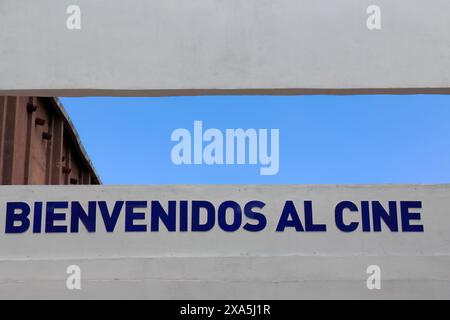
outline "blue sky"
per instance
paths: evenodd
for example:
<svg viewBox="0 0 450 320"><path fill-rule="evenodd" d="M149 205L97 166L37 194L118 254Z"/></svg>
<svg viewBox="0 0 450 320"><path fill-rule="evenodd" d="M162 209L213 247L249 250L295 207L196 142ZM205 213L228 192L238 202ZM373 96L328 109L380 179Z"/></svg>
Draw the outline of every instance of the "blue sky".
<svg viewBox="0 0 450 320"><path fill-rule="evenodd" d="M88 153L102 179L104 184L114 184L241 183L355 184L368 183L450 183L450 95L394 95L318 96L214 96L192 97L136 98L89 97L85 98L65 98L61 99L77 129ZM174 165L171 160L171 151L175 143L170 140L172 131L178 128L192 129L194 120L202 120L204 129L212 128L225 129L244 128L280 128L280 170L276 176L260 176L259 165Z"/></svg>

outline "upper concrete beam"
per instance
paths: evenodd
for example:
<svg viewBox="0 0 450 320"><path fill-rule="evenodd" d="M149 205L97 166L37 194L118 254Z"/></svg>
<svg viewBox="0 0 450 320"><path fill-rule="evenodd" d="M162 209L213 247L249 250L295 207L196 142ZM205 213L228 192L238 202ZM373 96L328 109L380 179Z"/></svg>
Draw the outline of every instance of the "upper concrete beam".
<svg viewBox="0 0 450 320"><path fill-rule="evenodd" d="M70 0L48 0L32 1L2 0L0 4L0 94L19 95L156 95L264 93L273 94L323 93L450 93L450 18L450 1L446 0L313 0L131 0ZM381 7L382 30L369 31L366 26L367 8L372 3ZM81 30L67 30L66 25L66 9L71 3L81 7Z"/></svg>

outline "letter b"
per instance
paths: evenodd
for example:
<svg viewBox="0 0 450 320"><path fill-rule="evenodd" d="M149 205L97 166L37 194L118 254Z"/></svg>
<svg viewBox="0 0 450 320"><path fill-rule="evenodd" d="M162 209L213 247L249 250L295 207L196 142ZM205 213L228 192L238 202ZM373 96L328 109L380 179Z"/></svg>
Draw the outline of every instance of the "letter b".
<svg viewBox="0 0 450 320"><path fill-rule="evenodd" d="M21 202L8 202L6 209L6 216L5 233L23 233L27 231L30 225L30 222L28 217L30 213L30 208L27 203ZM20 225L16 225L15 221L20 223ZM18 213L15 211L21 211Z"/></svg>

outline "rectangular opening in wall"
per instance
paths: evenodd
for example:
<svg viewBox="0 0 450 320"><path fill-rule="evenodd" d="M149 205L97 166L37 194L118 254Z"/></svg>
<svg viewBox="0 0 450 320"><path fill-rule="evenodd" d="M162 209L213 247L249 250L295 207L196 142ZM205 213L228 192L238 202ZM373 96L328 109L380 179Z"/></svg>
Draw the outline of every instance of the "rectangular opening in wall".
<svg viewBox="0 0 450 320"><path fill-rule="evenodd" d="M354 184L430 184L450 182L450 95L347 95L257 96L128 97L38 98L33 126L34 130L31 165L37 173L29 177L47 174L53 184L88 184L92 183L117 184ZM55 115L40 125L37 118L46 118L51 112L60 114L60 119ZM43 165L50 156L51 171ZM9 99L18 105L21 100ZM8 155L8 150L3 147L3 154ZM25 111L23 119L31 114Z"/></svg>

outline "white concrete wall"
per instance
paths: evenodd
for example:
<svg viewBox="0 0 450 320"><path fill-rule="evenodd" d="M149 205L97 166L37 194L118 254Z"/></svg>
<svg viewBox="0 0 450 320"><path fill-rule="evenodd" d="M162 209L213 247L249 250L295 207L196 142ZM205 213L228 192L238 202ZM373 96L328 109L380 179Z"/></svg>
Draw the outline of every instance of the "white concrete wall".
<svg viewBox="0 0 450 320"><path fill-rule="evenodd" d="M57 95L166 95L212 93L290 93L331 92L335 89L351 89L343 92L388 92L392 89L408 89L394 92L450 92L450 18L450 2L446 0L277 0L95 0L1 0L0 5L0 94ZM66 27L66 9L69 4L78 4L82 11L82 31L69 31ZM366 8L372 4L378 4L382 10L382 30L370 32L366 27Z"/></svg>
<svg viewBox="0 0 450 320"><path fill-rule="evenodd" d="M351 298L377 299L382 298L450 298L450 185L303 186L299 185L231 185L225 186L207 185L162 186L130 186L0 187L0 298L134 298L223 299L244 298L248 299ZM97 233L87 233L82 226L79 234L4 234L6 201L71 201L106 200L110 205L117 200L157 200L163 202L169 200L209 200L217 206L224 200L234 200L242 204L251 200L261 200L267 205L262 211L269 221L264 231L253 233L242 230L232 233L225 232L216 227L208 232L161 232L124 233L124 211L114 233L107 234L98 219ZM361 232L345 233L338 230L334 222L334 206L343 199L358 202L365 200L377 200L386 205L388 200L403 201L422 201L421 222L424 226L424 233L392 233L383 227L383 232ZM298 204L312 199L315 222L328 224L328 232L308 233L290 231L274 232L285 200L293 200ZM82 270L82 291L70 291L65 288L66 266L78 264ZM382 290L368 290L366 286L366 267L374 264L380 266L382 271ZM297 206L302 217L302 205Z"/></svg>

